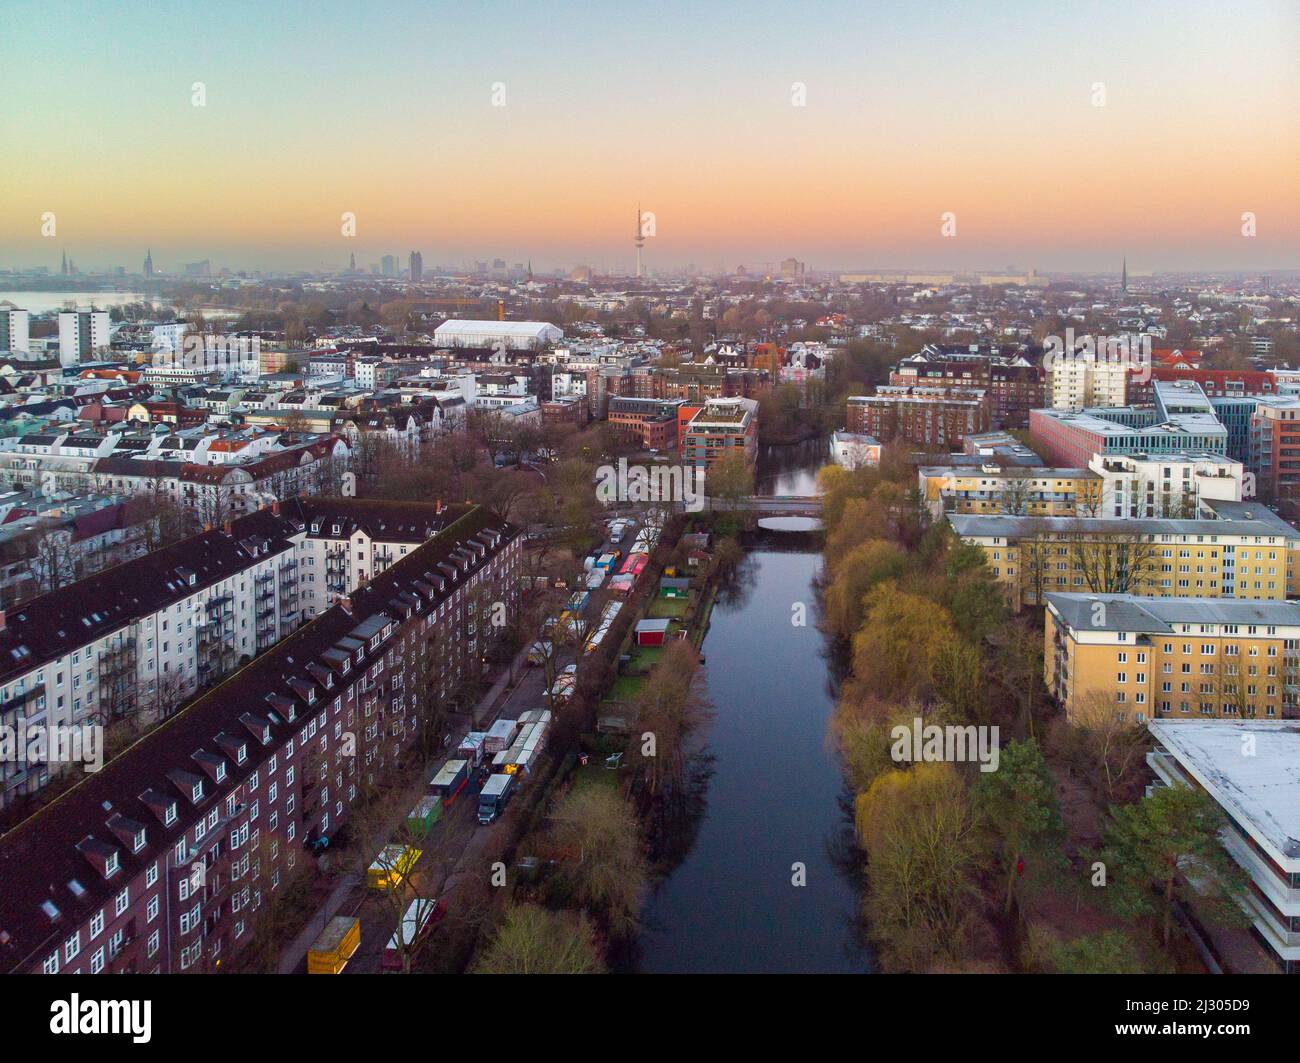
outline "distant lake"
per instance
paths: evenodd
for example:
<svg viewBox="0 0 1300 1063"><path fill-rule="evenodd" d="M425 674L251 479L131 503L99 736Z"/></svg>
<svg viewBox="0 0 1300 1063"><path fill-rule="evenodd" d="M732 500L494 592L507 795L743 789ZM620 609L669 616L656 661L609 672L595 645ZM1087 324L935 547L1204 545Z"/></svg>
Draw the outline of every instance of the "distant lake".
<svg viewBox="0 0 1300 1063"><path fill-rule="evenodd" d="M93 304L97 309L108 309L129 303L144 301L146 297L140 292L103 291L83 292L23 291L0 291L0 302L11 302L18 308L27 310L34 315L65 309L65 304L70 302L83 307Z"/></svg>

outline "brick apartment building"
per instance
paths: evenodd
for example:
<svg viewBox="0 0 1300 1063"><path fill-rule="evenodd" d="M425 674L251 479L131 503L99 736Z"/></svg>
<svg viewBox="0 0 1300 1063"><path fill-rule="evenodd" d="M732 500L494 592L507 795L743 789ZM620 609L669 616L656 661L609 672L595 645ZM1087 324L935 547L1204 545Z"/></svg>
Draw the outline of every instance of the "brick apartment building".
<svg viewBox="0 0 1300 1063"><path fill-rule="evenodd" d="M1277 379L1272 373L1262 370L1222 370L1195 368L1188 366L1175 367L1154 365L1148 374L1131 371L1128 386L1128 402L1137 405L1145 405L1154 402L1154 382L1159 381L1191 381L1197 383L1209 397L1270 396L1278 394Z"/></svg>
<svg viewBox="0 0 1300 1063"><path fill-rule="evenodd" d="M587 395L570 395L544 400L539 403L543 424L549 426L570 424L579 427L584 427L590 421Z"/></svg>
<svg viewBox="0 0 1300 1063"><path fill-rule="evenodd" d="M1250 443L1249 464L1256 477L1256 495L1267 500L1293 499L1300 498L1300 399L1288 397L1259 400L1250 418Z"/></svg>
<svg viewBox="0 0 1300 1063"><path fill-rule="evenodd" d="M850 396L847 401L846 426L849 432L868 435L885 442L901 439L923 446L960 448L966 436L986 431L989 426L989 403L987 391L981 389L924 387L923 386L879 386L874 395Z"/></svg>
<svg viewBox="0 0 1300 1063"><path fill-rule="evenodd" d="M987 388L991 404L990 414L994 423L1004 427L1027 427L1030 411L1042 406L1044 393L1043 375L1039 367L1025 362L1017 362L993 365L990 370L990 378Z"/></svg>
<svg viewBox="0 0 1300 1063"><path fill-rule="evenodd" d="M935 388L970 388L984 390L989 396L991 422L1004 427L1021 427L1027 424L1029 411L1044 405L1044 374L1040 366L1033 364L1022 356L942 351L928 348L917 354L901 360L890 375L889 385Z"/></svg>
<svg viewBox="0 0 1300 1063"><path fill-rule="evenodd" d="M138 725L153 723L202 688L212 685L432 537L448 523L437 504L346 498L304 498L277 503L33 599L0 615L0 725L50 726L95 723L108 726L130 718ZM47 766L0 761L0 808L50 782Z"/></svg>
<svg viewBox="0 0 1300 1063"><path fill-rule="evenodd" d="M439 534L404 557L0 838L0 970L8 972L168 972L217 970L249 943L267 900L306 853L336 833L360 795L376 790L417 731L421 707L450 694L461 674L480 663L488 610L499 601L513 611L521 557L516 529L482 507L452 507Z"/></svg>
<svg viewBox="0 0 1300 1063"><path fill-rule="evenodd" d="M608 423L622 441L648 449L664 450L676 448L678 411L681 404L677 401L619 396L610 398L608 408Z"/></svg>

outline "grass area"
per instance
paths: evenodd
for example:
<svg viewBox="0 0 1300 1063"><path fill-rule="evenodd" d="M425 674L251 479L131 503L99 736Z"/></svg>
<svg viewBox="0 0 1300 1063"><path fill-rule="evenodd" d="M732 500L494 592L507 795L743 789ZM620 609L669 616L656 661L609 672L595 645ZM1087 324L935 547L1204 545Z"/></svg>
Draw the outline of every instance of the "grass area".
<svg viewBox="0 0 1300 1063"><path fill-rule="evenodd" d="M616 790L620 782L623 769L617 770L605 769L605 759L603 755L592 753L585 767L580 766L575 770L574 781L574 789L589 787L604 787Z"/></svg>
<svg viewBox="0 0 1300 1063"><path fill-rule="evenodd" d="M637 646L633 644L631 658L631 666L636 669L652 669L659 661L662 656L664 647L658 646Z"/></svg>
<svg viewBox="0 0 1300 1063"><path fill-rule="evenodd" d="M681 618L686 614L689 604L689 599L675 599L655 598L648 612L648 616L652 618Z"/></svg>
<svg viewBox="0 0 1300 1063"><path fill-rule="evenodd" d="M630 701L636 697L644 681L644 677L623 675L616 678L610 691L609 700L617 700Z"/></svg>

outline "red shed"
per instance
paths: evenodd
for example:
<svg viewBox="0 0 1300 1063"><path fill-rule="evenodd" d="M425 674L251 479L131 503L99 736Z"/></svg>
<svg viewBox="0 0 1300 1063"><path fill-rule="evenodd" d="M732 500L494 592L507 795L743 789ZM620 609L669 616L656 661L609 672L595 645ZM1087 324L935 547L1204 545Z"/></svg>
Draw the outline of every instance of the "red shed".
<svg viewBox="0 0 1300 1063"><path fill-rule="evenodd" d="M662 646L666 642L670 620L665 618L639 620L635 628L636 640L639 646Z"/></svg>

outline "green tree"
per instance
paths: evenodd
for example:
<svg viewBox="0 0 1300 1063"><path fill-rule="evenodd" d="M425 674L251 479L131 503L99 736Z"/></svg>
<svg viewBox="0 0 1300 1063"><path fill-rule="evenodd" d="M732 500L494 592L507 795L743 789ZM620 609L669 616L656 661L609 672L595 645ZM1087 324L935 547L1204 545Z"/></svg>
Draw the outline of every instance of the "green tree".
<svg viewBox="0 0 1300 1063"><path fill-rule="evenodd" d="M853 669L855 681L866 692L894 699L929 696L933 689L934 666L944 645L958 638L948 611L924 596L903 592L890 580L873 587L866 597L864 623L853 639Z"/></svg>
<svg viewBox="0 0 1300 1063"><path fill-rule="evenodd" d="M1189 898L1193 880L1199 902L1208 906L1220 921L1230 924L1240 921L1241 913L1233 900L1244 889L1244 877L1238 865L1230 858L1217 837L1227 824L1223 813L1206 793L1183 786L1160 787L1137 803L1112 808L1102 858L1113 884L1108 891L1121 915L1134 916L1160 915L1163 943L1169 944L1174 902Z"/></svg>
<svg viewBox="0 0 1300 1063"><path fill-rule="evenodd" d="M1050 771L1036 742L1028 740L1021 742L1011 741L1001 752L997 772L980 773L976 791L976 798L981 817L998 840L1001 869L1005 879L1004 911L1009 914L1015 901L1022 857L1035 852L1046 858L1050 844L1061 832L1059 808Z"/></svg>
<svg viewBox="0 0 1300 1063"><path fill-rule="evenodd" d="M1052 953L1055 970L1063 974L1141 974L1148 970L1140 951L1123 931L1112 930L1093 935L1087 935L1056 946Z"/></svg>

